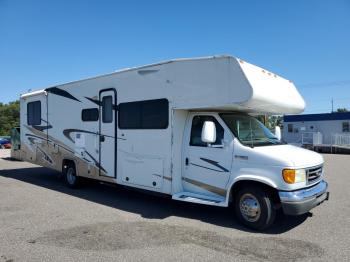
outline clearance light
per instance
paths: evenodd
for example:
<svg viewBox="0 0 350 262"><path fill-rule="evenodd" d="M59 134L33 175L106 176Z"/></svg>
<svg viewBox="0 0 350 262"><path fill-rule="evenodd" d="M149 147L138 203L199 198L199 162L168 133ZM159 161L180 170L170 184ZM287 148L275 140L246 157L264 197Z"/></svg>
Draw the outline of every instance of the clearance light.
<svg viewBox="0 0 350 262"><path fill-rule="evenodd" d="M284 169L282 172L283 178L286 183L291 184L303 182L307 181L306 180L306 173L305 169Z"/></svg>

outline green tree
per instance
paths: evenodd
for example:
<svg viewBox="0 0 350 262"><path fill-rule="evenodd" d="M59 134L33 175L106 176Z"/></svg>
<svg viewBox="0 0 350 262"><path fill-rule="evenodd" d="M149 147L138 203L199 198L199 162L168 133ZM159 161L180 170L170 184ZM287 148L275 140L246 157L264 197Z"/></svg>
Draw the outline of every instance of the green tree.
<svg viewBox="0 0 350 262"><path fill-rule="evenodd" d="M281 128L283 120L283 116L279 115L271 115L273 116L269 116L267 120L267 125L266 125L269 129L273 129L277 126L280 126Z"/></svg>
<svg viewBox="0 0 350 262"><path fill-rule="evenodd" d="M18 99L17 101L11 102L7 104L0 103L0 136L9 136L11 128L18 126L19 126L20 106Z"/></svg>
<svg viewBox="0 0 350 262"><path fill-rule="evenodd" d="M336 112L348 112L350 111L346 108L338 108Z"/></svg>
<svg viewBox="0 0 350 262"><path fill-rule="evenodd" d="M263 123L264 123L265 126L271 130L275 130L274 129L277 125L281 127L282 126L283 116L279 115L269 115L271 116L265 115L260 115L256 117L258 118L257 119Z"/></svg>

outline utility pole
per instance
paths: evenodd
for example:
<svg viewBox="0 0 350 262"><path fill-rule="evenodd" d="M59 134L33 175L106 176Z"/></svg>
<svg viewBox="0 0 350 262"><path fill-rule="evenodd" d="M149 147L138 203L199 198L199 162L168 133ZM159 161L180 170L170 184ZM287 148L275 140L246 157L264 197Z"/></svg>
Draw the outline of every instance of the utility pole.
<svg viewBox="0 0 350 262"><path fill-rule="evenodd" d="M335 112L333 110L334 101L333 100L333 96L331 100L332 108L331 113Z"/></svg>

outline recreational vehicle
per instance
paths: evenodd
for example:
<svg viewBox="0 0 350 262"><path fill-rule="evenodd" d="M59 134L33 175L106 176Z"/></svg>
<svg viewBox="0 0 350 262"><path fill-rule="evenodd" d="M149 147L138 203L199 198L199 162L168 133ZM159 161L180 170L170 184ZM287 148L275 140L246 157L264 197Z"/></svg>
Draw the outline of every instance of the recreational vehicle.
<svg viewBox="0 0 350 262"><path fill-rule="evenodd" d="M251 228L264 229L273 223L277 209L281 208L287 215L301 215L328 199L327 183L323 179L323 157L315 152L285 144L253 116L264 114L293 114L302 112L306 104L292 82L266 70L231 56L216 56L190 59L180 59L123 70L104 75L51 87L20 95L20 144L17 148L21 159L63 172L68 186L75 188L83 177L170 195L175 200L222 207L231 207L240 221Z"/></svg>

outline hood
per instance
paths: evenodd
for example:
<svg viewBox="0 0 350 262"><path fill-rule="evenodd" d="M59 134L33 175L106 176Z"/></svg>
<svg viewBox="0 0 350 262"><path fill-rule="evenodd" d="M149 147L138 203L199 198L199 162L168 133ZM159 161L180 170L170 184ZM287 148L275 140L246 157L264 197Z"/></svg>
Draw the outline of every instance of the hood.
<svg viewBox="0 0 350 262"><path fill-rule="evenodd" d="M309 150L291 145L276 145L274 146L265 146L252 148L252 150L261 156L268 156L270 160L274 160L280 165L285 165L286 167L301 168L316 166L324 163L323 157L319 154L310 150Z"/></svg>

